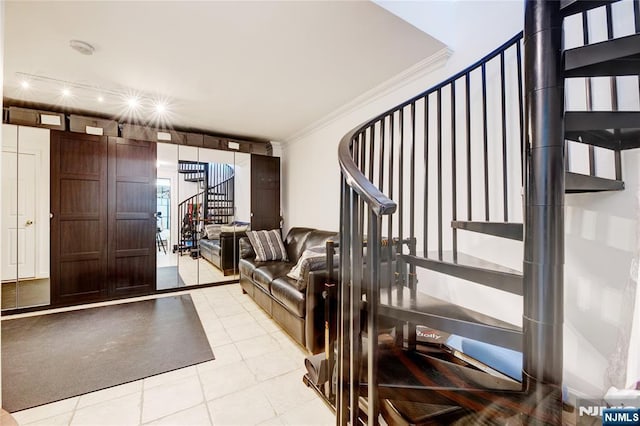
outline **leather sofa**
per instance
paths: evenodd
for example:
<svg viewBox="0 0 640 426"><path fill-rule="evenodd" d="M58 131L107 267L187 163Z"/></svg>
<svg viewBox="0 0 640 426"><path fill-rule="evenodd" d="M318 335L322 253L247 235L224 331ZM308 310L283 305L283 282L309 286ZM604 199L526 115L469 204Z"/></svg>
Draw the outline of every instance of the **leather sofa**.
<svg viewBox="0 0 640 426"><path fill-rule="evenodd" d="M225 276L237 273L236 269L239 256L239 240L247 234L244 232L221 232L218 239L211 239L203 238L199 240L200 255L222 271Z"/></svg>
<svg viewBox="0 0 640 426"><path fill-rule="evenodd" d="M279 324L289 335L311 353L323 351L324 333L324 305L322 295L327 277L327 270L311 271L302 283L286 276L306 249L317 246L325 246L328 240L338 241L338 233L307 228L296 227L291 229L283 241L288 255L288 261L275 261L257 262L254 250L247 237L240 238L240 259L239 264L240 282L243 292L247 294Z"/></svg>

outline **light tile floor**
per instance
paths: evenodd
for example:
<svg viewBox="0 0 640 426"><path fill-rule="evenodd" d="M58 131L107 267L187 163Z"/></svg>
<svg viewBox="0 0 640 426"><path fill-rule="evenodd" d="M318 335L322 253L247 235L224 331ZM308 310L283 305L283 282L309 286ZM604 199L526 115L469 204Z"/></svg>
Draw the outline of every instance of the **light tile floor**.
<svg viewBox="0 0 640 426"><path fill-rule="evenodd" d="M146 425L198 426L211 425L335 425L334 414L314 392L302 383L305 352L247 296L242 294L239 284L189 290L216 358L212 361L181 369L122 385L12 414L19 425L47 426L70 425L107 425L111 426Z"/></svg>

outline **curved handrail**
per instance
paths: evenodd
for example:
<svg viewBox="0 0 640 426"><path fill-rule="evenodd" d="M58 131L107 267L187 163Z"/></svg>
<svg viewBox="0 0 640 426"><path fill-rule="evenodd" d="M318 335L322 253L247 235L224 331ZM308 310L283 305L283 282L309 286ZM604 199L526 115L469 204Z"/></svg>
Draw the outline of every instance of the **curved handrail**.
<svg viewBox="0 0 640 426"><path fill-rule="evenodd" d="M441 89L473 71L499 55L508 48L521 40L523 36L522 30L506 42L468 67L449 78L375 117L359 125L350 131L341 139L338 150L338 159L344 177L347 182L369 206L376 215L386 215L393 214L396 210L397 204L378 189L360 170L351 156L351 149L354 136L375 123L413 103Z"/></svg>
<svg viewBox="0 0 640 426"><path fill-rule="evenodd" d="M377 215L384 215L393 214L397 208L397 204L385 195L371 182L366 177L359 169L351 157L351 144L354 135L367 125L367 123L355 128L345 135L340 142L338 154L340 167L341 167L344 177L349 185L355 189L358 193L371 207Z"/></svg>

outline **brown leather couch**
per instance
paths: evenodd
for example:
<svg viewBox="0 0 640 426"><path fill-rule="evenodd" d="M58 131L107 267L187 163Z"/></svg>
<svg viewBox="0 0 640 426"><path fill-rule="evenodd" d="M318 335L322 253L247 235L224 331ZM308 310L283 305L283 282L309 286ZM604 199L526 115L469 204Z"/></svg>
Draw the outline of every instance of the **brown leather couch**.
<svg viewBox="0 0 640 426"><path fill-rule="evenodd" d="M328 240L338 241L338 233L307 228L296 227L291 229L284 240L289 260L287 262L279 261L256 262L255 253L247 237L240 238L240 259L239 263L240 283L244 292L253 298L256 303L261 307L293 338L313 354L323 350L324 330L324 307L322 293L327 277L327 271L310 271L307 281L299 282L286 276L306 249L317 246L325 246Z"/></svg>
<svg viewBox="0 0 640 426"><path fill-rule="evenodd" d="M246 236L246 232L222 232L218 239L211 240L204 238L199 240L200 255L221 270L225 276L236 273L236 269L238 260L239 245L238 243L239 239Z"/></svg>

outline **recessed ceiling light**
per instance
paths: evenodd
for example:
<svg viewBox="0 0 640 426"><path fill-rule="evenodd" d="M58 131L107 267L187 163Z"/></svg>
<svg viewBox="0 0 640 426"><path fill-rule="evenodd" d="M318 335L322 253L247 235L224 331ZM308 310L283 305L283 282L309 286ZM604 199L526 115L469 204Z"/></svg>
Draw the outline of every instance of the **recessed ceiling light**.
<svg viewBox="0 0 640 426"><path fill-rule="evenodd" d="M104 101L104 97L102 96L98 96L97 99L98 102L102 103Z"/></svg>
<svg viewBox="0 0 640 426"><path fill-rule="evenodd" d="M28 89L30 86L29 82L25 80L24 79L21 83L21 87L24 89Z"/></svg>
<svg viewBox="0 0 640 426"><path fill-rule="evenodd" d="M80 53L84 55L92 55L95 50L93 46L86 42L79 40L71 40L69 43L70 47Z"/></svg>
<svg viewBox="0 0 640 426"><path fill-rule="evenodd" d="M62 95L65 97L67 97L71 95L71 91L68 89L66 88L62 90Z"/></svg>
<svg viewBox="0 0 640 426"><path fill-rule="evenodd" d="M167 108L165 103L160 102L155 105L156 112L159 114L162 114L166 112Z"/></svg>
<svg viewBox="0 0 640 426"><path fill-rule="evenodd" d="M132 97L127 100L128 107L133 109L137 107L139 103L138 99L136 97Z"/></svg>

